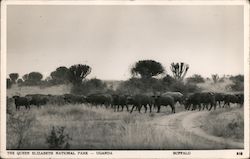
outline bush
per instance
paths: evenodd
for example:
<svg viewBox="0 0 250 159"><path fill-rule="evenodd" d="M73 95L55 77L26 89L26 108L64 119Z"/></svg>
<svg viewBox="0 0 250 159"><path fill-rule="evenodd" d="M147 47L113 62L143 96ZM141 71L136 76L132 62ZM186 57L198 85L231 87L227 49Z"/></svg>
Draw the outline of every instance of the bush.
<svg viewBox="0 0 250 159"><path fill-rule="evenodd" d="M231 76L229 79L234 82L236 83L237 82L244 82L244 76L242 75L237 75L235 76Z"/></svg>
<svg viewBox="0 0 250 159"><path fill-rule="evenodd" d="M205 81L205 80L201 75L195 74L194 75L188 78L187 79L187 83L204 83Z"/></svg>
<svg viewBox="0 0 250 159"><path fill-rule="evenodd" d="M86 95L94 93L104 93L108 91L107 85L101 80L99 79L93 78L95 79L85 80L82 84L78 85L73 85L71 92L74 94L81 94Z"/></svg>
<svg viewBox="0 0 250 159"><path fill-rule="evenodd" d="M163 82L161 81L163 80L152 78L146 79L132 78L128 80L120 84L121 85L117 88L117 92L123 94L153 94L157 92L162 92L166 90Z"/></svg>
<svg viewBox="0 0 250 159"><path fill-rule="evenodd" d="M230 87L232 91L244 91L244 76L242 75L239 75L235 76L231 76L229 79L234 83L230 85L228 86Z"/></svg>
<svg viewBox="0 0 250 159"><path fill-rule="evenodd" d="M244 82L235 82L232 84L228 86L230 87L232 91L244 91Z"/></svg>
<svg viewBox="0 0 250 159"><path fill-rule="evenodd" d="M170 86L170 91L177 92L181 92L183 94L191 93L195 92L199 92L202 90L198 87L197 86L197 85L190 83L183 84L185 83L178 81L174 83Z"/></svg>
<svg viewBox="0 0 250 159"><path fill-rule="evenodd" d="M172 77L170 75L166 75L162 80L164 85L168 85L168 86L174 83L175 83L176 80Z"/></svg>
<svg viewBox="0 0 250 159"><path fill-rule="evenodd" d="M28 145L30 135L32 126L35 124L36 120L34 115L27 114L26 112L22 112L18 113L8 113L7 116L7 147L11 149L21 149L25 148L25 145Z"/></svg>
<svg viewBox="0 0 250 159"><path fill-rule="evenodd" d="M65 134L65 127L56 127L56 128L53 126L51 131L49 135L46 139L46 143L48 144L49 149L70 149L69 139L70 140L72 140L72 138L70 138L68 134Z"/></svg>

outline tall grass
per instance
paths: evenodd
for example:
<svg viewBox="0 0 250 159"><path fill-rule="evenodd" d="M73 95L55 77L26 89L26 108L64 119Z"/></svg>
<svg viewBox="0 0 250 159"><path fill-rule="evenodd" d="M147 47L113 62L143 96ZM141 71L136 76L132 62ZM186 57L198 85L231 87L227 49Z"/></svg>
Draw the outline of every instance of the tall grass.
<svg viewBox="0 0 250 159"><path fill-rule="evenodd" d="M70 93L71 86L69 85L60 85L48 87L42 88L38 86L25 86L19 87L16 85L12 85L12 87L11 88L7 90L7 96L12 96L17 95L24 96L28 94L49 94L56 95Z"/></svg>
<svg viewBox="0 0 250 159"><path fill-rule="evenodd" d="M203 128L205 130L211 134L221 137L228 138L238 141L243 141L244 137L244 113L243 108L240 108L240 109L236 107L236 108L221 109L214 111L213 111L204 119L203 120L204 125Z"/></svg>
<svg viewBox="0 0 250 159"><path fill-rule="evenodd" d="M107 109L102 107L97 108L82 104L83 105L67 105L63 106L47 105L40 109L33 107L29 112L24 109L18 112L14 112L17 114L25 113L26 116L31 116L35 117L34 121L35 123L27 130L29 134L26 138L27 144L23 144L21 148L32 149L45 149L49 147L46 144L46 137L53 126L64 126L67 132L73 139L70 144L72 149L141 149L168 148L168 146L162 146L167 144L172 145L165 141L173 138L170 136L166 136L170 139L163 139L163 135L165 132L156 130L149 122L156 116L162 116L170 113L170 109L167 108L163 109L164 113L157 114L153 115L148 113L141 113L135 112L131 114L127 111L116 113L111 109ZM16 148L12 137L13 132L10 132L7 141L9 150L10 149Z"/></svg>

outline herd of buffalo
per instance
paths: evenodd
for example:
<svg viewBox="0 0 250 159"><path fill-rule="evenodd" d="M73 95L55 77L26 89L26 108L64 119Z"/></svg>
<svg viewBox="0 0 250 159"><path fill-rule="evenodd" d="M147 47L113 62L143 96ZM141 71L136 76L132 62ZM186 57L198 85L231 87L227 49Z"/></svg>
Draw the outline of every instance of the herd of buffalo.
<svg viewBox="0 0 250 159"><path fill-rule="evenodd" d="M170 106L172 110L172 113L175 113L175 108L176 102L184 106L186 110L206 109L211 110L212 108L216 109L216 106L223 107L230 107L230 104L237 104L242 106L244 102L244 93L222 93L206 92L192 93L185 95L179 92L166 92L160 95L144 95L140 94L136 95L100 94L92 94L87 96L70 94L58 95L30 94L22 97L20 96L7 97L7 103L8 107L11 103L15 104L16 110L20 110L20 107L24 107L29 110L31 106L37 106L38 108L43 105L50 104L54 105L75 104L89 104L93 106L104 106L107 108L111 108L115 111L123 111L124 107L131 113L135 110L140 112L142 107L144 107L146 113L148 108L151 113L153 108L157 109L157 111L159 114L161 106ZM133 107L129 110L130 106Z"/></svg>

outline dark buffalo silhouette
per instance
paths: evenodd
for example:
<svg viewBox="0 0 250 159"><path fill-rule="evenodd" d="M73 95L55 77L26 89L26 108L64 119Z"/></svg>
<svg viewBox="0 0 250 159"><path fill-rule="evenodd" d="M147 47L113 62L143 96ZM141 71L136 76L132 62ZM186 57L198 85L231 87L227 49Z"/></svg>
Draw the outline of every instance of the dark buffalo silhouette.
<svg viewBox="0 0 250 159"><path fill-rule="evenodd" d="M39 109L41 105L46 105L48 101L48 97L47 95L39 94L29 94L25 96L29 101L30 106L31 105L34 105L38 107Z"/></svg>
<svg viewBox="0 0 250 159"><path fill-rule="evenodd" d="M157 108L157 113L161 112L160 111L161 106L170 106L172 110L172 113L175 113L175 103L174 98L170 96L165 95L163 96L153 96L155 100L154 99L154 103Z"/></svg>
<svg viewBox="0 0 250 159"><path fill-rule="evenodd" d="M112 106L114 109L114 111L119 111L120 106L122 108L121 110L122 112L125 106L128 112L129 111L128 104L127 96L125 95L121 95L113 94L112 97Z"/></svg>
<svg viewBox="0 0 250 159"><path fill-rule="evenodd" d="M86 102L86 97L82 95L67 94L64 94L63 96L66 103L75 104L81 104Z"/></svg>
<svg viewBox="0 0 250 159"><path fill-rule="evenodd" d="M138 108L137 109L139 112L140 113L142 106L145 108L145 114L147 111L147 107L149 104L150 112L152 112L152 106L154 105L154 101L153 97L145 95L138 95L140 94L132 96L131 96L127 98L129 106L130 105L132 105L132 108L130 112L131 113L133 112L134 108Z"/></svg>
<svg viewBox="0 0 250 159"><path fill-rule="evenodd" d="M107 94L90 94L92 95L88 95L86 98L86 101L91 104L96 106L100 105L104 105L106 108L111 105L112 101L112 99L111 95Z"/></svg>
<svg viewBox="0 0 250 159"><path fill-rule="evenodd" d="M181 105L183 103L184 97L182 93L178 92L166 92L161 95L162 96L171 96L174 100L175 103L179 102Z"/></svg>
<svg viewBox="0 0 250 159"><path fill-rule="evenodd" d="M237 93L234 95L236 95L238 99L237 98L237 103L241 105L242 107L244 103L244 93Z"/></svg>
<svg viewBox="0 0 250 159"><path fill-rule="evenodd" d="M221 102L225 102L224 101L225 94L223 93L214 93L216 105L218 102L219 107L221 107Z"/></svg>
<svg viewBox="0 0 250 159"><path fill-rule="evenodd" d="M240 100L239 101L239 96L235 94L225 94L224 99L224 103L223 108L226 104L229 108L231 103L233 104L237 103L238 104Z"/></svg>
<svg viewBox="0 0 250 159"><path fill-rule="evenodd" d="M198 106L199 110L201 110L202 109L202 105L203 105L203 111L206 107L209 110L211 110L213 106L215 110L216 108L215 97L213 93L209 92L201 92L199 93L195 93L189 94L187 98L185 100L185 108L186 110L190 110L191 106L192 106L192 107L191 111L192 110L196 110ZM208 108L208 105L210 105L210 108Z"/></svg>
<svg viewBox="0 0 250 159"><path fill-rule="evenodd" d="M47 99L48 97L48 103L47 101L48 104L57 105L62 105L66 104L64 97L64 95L54 95L48 94Z"/></svg>
<svg viewBox="0 0 250 159"><path fill-rule="evenodd" d="M25 106L26 109L30 109L30 104L29 99L25 98L27 97L13 96L14 101L16 108L16 110L20 110L21 105L22 106Z"/></svg>

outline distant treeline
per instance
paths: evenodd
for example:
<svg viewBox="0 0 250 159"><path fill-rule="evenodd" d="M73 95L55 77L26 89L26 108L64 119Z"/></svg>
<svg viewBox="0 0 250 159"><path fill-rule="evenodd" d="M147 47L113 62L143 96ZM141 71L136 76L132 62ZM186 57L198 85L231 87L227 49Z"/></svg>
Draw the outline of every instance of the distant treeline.
<svg viewBox="0 0 250 159"><path fill-rule="evenodd" d="M186 78L185 77L189 69L189 65L183 62L173 63L169 66L172 73L172 75L167 74L165 69L162 64L153 60L142 60L136 62L130 70L131 78L121 83L115 91L112 87L108 87L106 83L101 80L96 78L92 79L85 79L91 72L91 67L87 65L81 64L73 65L68 68L64 66L58 67L55 71L51 72L49 77L46 77L43 81L43 75L38 72L31 72L20 77L18 73L11 73L7 79L7 88L11 88L12 84L16 84L21 87L24 86L35 86L46 87L63 84L72 84L73 86L71 92L75 94L83 94L85 95L93 93L118 93L127 94L150 93L159 93L167 91L177 91L182 93L197 92L202 90L196 85L199 83L203 83L207 80L210 80L214 83L223 82L226 78L230 79L234 83L230 85L232 91L244 91L244 76L242 75L224 77L220 77L216 74L211 75L211 78L206 79L200 75L196 74L190 77Z"/></svg>

